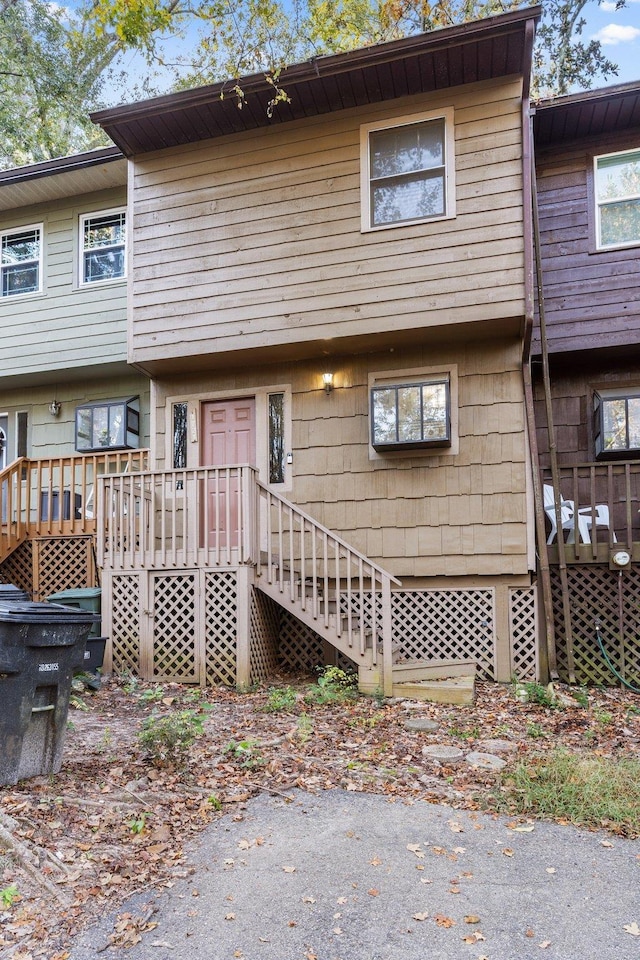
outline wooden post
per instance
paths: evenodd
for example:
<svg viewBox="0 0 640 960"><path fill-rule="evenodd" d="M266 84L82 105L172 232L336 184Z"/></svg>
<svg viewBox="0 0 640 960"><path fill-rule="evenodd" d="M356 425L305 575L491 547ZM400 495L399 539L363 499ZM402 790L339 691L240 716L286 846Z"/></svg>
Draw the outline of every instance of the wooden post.
<svg viewBox="0 0 640 960"><path fill-rule="evenodd" d="M250 634L250 614L254 574L253 567L247 566L240 566L237 570L236 578L237 590L237 623L236 646L236 686L238 690L248 689L251 681Z"/></svg>
<svg viewBox="0 0 640 960"><path fill-rule="evenodd" d="M389 579L383 576L381 592L382 606L382 628L383 632L382 643L382 652L383 660L382 669L383 691L385 697L391 697L393 692L392 632L391 586Z"/></svg>

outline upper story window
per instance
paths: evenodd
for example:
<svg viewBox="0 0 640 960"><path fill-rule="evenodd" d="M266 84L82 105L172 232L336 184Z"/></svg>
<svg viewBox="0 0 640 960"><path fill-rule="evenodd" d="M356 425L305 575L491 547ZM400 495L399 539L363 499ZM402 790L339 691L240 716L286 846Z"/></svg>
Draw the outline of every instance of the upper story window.
<svg viewBox="0 0 640 960"><path fill-rule="evenodd" d="M595 170L596 222L597 244L598 249L626 246L640 243L640 149L602 156L594 158Z"/></svg>
<svg viewBox="0 0 640 960"><path fill-rule="evenodd" d="M124 278L126 265L125 256L126 228L126 214L124 210L112 210L81 216L80 221L80 244L81 252L80 275L81 283L84 284Z"/></svg>
<svg viewBox="0 0 640 960"><path fill-rule="evenodd" d="M453 109L436 114L413 116L380 124L365 125L361 129L362 208L362 229L367 230L447 218L455 215L455 192L453 134Z"/></svg>
<svg viewBox="0 0 640 960"><path fill-rule="evenodd" d="M630 390L626 391L594 391L594 431L596 459L621 458L634 458L640 456L640 390Z"/></svg>
<svg viewBox="0 0 640 960"><path fill-rule="evenodd" d="M448 378L419 382L388 384L373 387L371 391L371 411L372 447L379 452L386 450L418 449L422 447L442 447L451 445L451 414L450 383Z"/></svg>
<svg viewBox="0 0 640 960"><path fill-rule="evenodd" d="M0 250L1 296L5 297L40 292L42 288L42 240L43 230L42 225L29 225L18 229L0 232Z"/></svg>

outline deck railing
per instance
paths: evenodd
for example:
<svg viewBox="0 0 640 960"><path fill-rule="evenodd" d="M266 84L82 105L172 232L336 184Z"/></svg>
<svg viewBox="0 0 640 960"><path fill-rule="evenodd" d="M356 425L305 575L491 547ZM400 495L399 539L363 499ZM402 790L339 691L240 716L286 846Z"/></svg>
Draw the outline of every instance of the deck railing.
<svg viewBox="0 0 640 960"><path fill-rule="evenodd" d="M217 468L212 467L102 476L98 482L98 512L103 519L97 531L98 562L111 569L149 569L234 566L255 562L257 553L256 509L256 470L248 465Z"/></svg>
<svg viewBox="0 0 640 960"><path fill-rule="evenodd" d="M595 518L598 514L597 507L604 504L609 510L609 528L601 524L592 523L589 529L591 544L584 545L579 534L577 515L575 524L574 537L575 543L566 544L567 559L597 558L603 545L612 546L614 533L617 542L631 548L640 541L640 461L614 461L605 463L585 463L559 468L559 482L561 497L573 501L576 509L590 511L589 516ZM550 469L544 469L543 474L544 483L551 483Z"/></svg>
<svg viewBox="0 0 640 960"><path fill-rule="evenodd" d="M76 455L66 457L37 459L19 458L0 473L0 485L2 520L0 535L0 560L4 559L27 537L70 536L94 533L96 528L96 506L95 487L97 478L103 474L127 471L133 472L148 467L148 450L106 452L102 454Z"/></svg>
<svg viewBox="0 0 640 960"><path fill-rule="evenodd" d="M334 628L342 650L358 661L370 649L374 666L382 654L385 689L390 688L392 660L391 583L401 583L386 571L294 505L258 481L260 499L261 545L258 574L281 595L283 602L298 608L299 613L307 614L307 622Z"/></svg>

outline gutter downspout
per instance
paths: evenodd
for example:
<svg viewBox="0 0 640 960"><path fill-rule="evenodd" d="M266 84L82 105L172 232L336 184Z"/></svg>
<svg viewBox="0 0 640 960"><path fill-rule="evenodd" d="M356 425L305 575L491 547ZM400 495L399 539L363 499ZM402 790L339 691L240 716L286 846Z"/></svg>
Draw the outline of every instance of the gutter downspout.
<svg viewBox="0 0 640 960"><path fill-rule="evenodd" d="M539 546L538 561L544 611L547 663L550 679L557 679L558 674L549 561L546 545L545 518L539 461L531 370L531 344L533 329L534 307L534 230L537 231L537 200L535 192L535 168L532 121L530 103L530 70L523 78L522 111L524 261L525 275L525 323L523 339L522 370L534 501L535 529L536 542ZM533 24L528 24L526 28L531 28L531 35L526 38L531 51L535 35Z"/></svg>
<svg viewBox="0 0 640 960"><path fill-rule="evenodd" d="M533 232L542 364L543 385L554 501L558 534L557 539L562 598L563 617L567 654L569 681L575 683L571 613L569 601L565 544L562 527L558 461L552 406L548 345L541 259L540 232L534 150L533 115L531 121L531 192L533 212ZM536 492L537 511L542 523L542 533L538 533L540 552L541 571L546 571L546 580L542 580L545 593L545 611L552 624L551 635L547 634L549 668L552 679L558 678L548 554L544 524L543 494L539 468L535 471L538 488Z"/></svg>

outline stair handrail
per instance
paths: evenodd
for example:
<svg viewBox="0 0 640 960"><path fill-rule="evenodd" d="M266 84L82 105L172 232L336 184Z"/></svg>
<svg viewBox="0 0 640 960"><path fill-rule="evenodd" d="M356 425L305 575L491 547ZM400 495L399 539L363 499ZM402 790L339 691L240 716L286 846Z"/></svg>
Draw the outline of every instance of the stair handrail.
<svg viewBox="0 0 640 960"><path fill-rule="evenodd" d="M382 677L385 696L392 695L392 641L391 584L402 585L399 579L262 481L257 480L258 495L266 501L266 516L259 510L261 533L260 548L257 552L257 576L262 576L264 571L269 584L277 583L281 594L287 591L292 602L300 602L304 610L308 602L306 595L307 579L311 580L310 606L316 619L329 627L329 583L336 584L337 632L341 633L340 604L340 585L343 578L339 560L345 560L347 565L344 577L346 589L346 629L349 648L353 645L353 639L359 635L359 647L355 655L365 656L365 623L368 618L372 632L372 660L377 662L376 581L380 584L382 619ZM275 505L279 520L277 529L273 529L271 508ZM305 534L311 537L311 556L305 557ZM360 611L358 622L354 623L353 606L354 599ZM291 517L287 530L282 521L283 510ZM367 591L372 594L368 617L365 607ZM266 562L262 558L262 542L266 542ZM310 564L312 571L310 578L305 574ZM322 556L318 556L317 546L320 541ZM357 587L351 586L354 578ZM355 563L355 573L350 572ZM296 546L296 524L298 529Z"/></svg>
<svg viewBox="0 0 640 960"><path fill-rule="evenodd" d="M5 559L27 536L26 521L28 514L23 507L22 484L22 478L29 462L27 458L22 457L14 461L2 470L0 474L1 521L0 530L0 561Z"/></svg>

